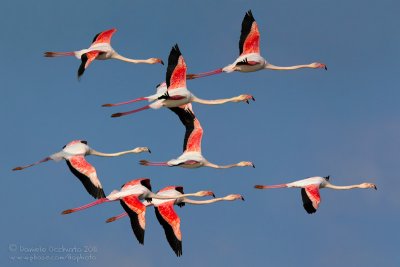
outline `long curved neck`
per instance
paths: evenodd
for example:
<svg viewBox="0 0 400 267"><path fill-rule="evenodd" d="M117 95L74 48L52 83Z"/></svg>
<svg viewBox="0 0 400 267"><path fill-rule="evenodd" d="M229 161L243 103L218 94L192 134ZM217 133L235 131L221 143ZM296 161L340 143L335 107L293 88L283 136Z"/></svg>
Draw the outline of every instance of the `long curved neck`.
<svg viewBox="0 0 400 267"><path fill-rule="evenodd" d="M132 63L138 64L139 63L148 63L148 60L138 60L127 58L118 54L119 53L114 53L112 56L113 59L116 59L127 62Z"/></svg>
<svg viewBox="0 0 400 267"><path fill-rule="evenodd" d="M360 184L354 185L343 186L339 186L331 184L327 184L326 183L325 188L328 188L338 190L347 190L351 189L362 188Z"/></svg>
<svg viewBox="0 0 400 267"><path fill-rule="evenodd" d="M312 64L300 65L289 66L285 67L281 66L277 66L270 64L266 64L265 69L278 70L294 70L304 68L314 68L310 65Z"/></svg>
<svg viewBox="0 0 400 267"><path fill-rule="evenodd" d="M195 97L193 97L193 102L196 102L202 104L212 105L223 104L229 102L234 102L235 98L236 97L223 99L208 100L202 99Z"/></svg>
<svg viewBox="0 0 400 267"><path fill-rule="evenodd" d="M115 157L127 154L136 153L138 152L135 149L131 150L118 152L114 153L106 153L95 151L97 150L90 149L89 153L90 155L94 155L104 157Z"/></svg>
<svg viewBox="0 0 400 267"><path fill-rule="evenodd" d="M186 198L184 198L183 202L190 204L197 205L202 205L209 204L221 201L228 201L227 199L223 198L215 198L207 200L194 200Z"/></svg>
<svg viewBox="0 0 400 267"><path fill-rule="evenodd" d="M222 165L217 165L207 161L207 162L204 163L204 166L218 169L225 169L235 167L239 166L238 165L238 164Z"/></svg>
<svg viewBox="0 0 400 267"><path fill-rule="evenodd" d="M186 197L191 196L201 196L200 193L201 191L194 193L182 194L174 196L168 196L155 194L153 193L149 194L149 197L159 199L177 199Z"/></svg>

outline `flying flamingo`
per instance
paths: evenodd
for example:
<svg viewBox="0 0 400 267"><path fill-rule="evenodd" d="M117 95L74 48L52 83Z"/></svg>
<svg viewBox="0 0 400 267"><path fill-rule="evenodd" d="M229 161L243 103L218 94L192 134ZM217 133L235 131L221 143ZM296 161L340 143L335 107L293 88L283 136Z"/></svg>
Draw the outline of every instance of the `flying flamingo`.
<svg viewBox="0 0 400 267"><path fill-rule="evenodd" d="M208 72L196 74L189 74L187 79L194 79L224 72L229 73L234 71L245 72L252 72L264 69L277 70L293 70L303 68L310 68L314 69L321 68L327 69L326 65L321 63L315 62L310 64L285 67L272 65L263 58L260 54L260 50L259 45L260 35L257 24L250 9L245 15L242 24L241 34L239 42L239 48L240 56L231 64L223 68Z"/></svg>
<svg viewBox="0 0 400 267"><path fill-rule="evenodd" d="M208 167L222 169L236 167L241 167L250 166L255 167L252 162L243 161L235 164L225 165L223 166L214 164L208 161L202 156L201 149L201 142L203 134L203 130L199 121L195 116L193 112L191 103L190 103L180 107L169 108L180 118L186 129L183 147L183 154L177 159L173 159L166 162L150 162L146 160L141 160L139 164L146 166L179 166L185 168L197 168L205 166Z"/></svg>
<svg viewBox="0 0 400 267"><path fill-rule="evenodd" d="M121 205L130 217L132 229L136 237L140 244L144 244L145 222L145 210L149 203L142 203L141 200L147 200L147 202L151 202L153 198L172 200L170 198L177 198L182 196L167 196L155 194L151 192L151 188L150 179L144 178L140 178L128 182L123 185L120 191L116 190L112 191L108 196L97 200L93 202L76 208L65 210L62 213L63 215L86 209L102 203L120 200ZM204 196L215 195L210 191L197 191L199 192L182 195L184 196Z"/></svg>
<svg viewBox="0 0 400 267"><path fill-rule="evenodd" d="M239 199L245 200L242 196L238 194L232 194L224 197L211 199L207 200L194 200L186 198L182 186L169 186L164 188L157 192L157 195L162 196L171 197L175 198L174 200L168 199L164 200L158 199L153 199L151 204L155 206L155 210L156 216L161 226L163 226L167 240L171 247L178 257L182 255L182 238L180 228L180 219L174 210L173 205L177 205L181 207L185 205L185 203L196 205L202 205L209 204L221 201L231 201ZM124 217L128 214L124 213L110 218L105 222L111 222Z"/></svg>
<svg viewBox="0 0 400 267"><path fill-rule="evenodd" d="M89 194L98 199L105 197L103 189L94 167L86 161L85 156L88 155L93 155L105 157L114 157L132 153L151 152L147 147L138 147L131 150L114 153L105 153L99 152L91 148L87 145L87 141L79 140L74 140L64 146L62 150L47 157L39 161L29 165L14 168L13 171L21 170L50 160L59 161L64 159L72 173L80 180Z"/></svg>
<svg viewBox="0 0 400 267"><path fill-rule="evenodd" d="M117 106L146 100L152 103L141 108L126 112L112 114L112 117L118 117L134 113L151 108L154 109L158 109L162 107L177 107L192 102L211 105L222 104L229 102L242 102L244 101L248 103L250 99L255 100L253 96L247 94L243 94L232 98L212 100L206 100L198 98L189 91L186 86L186 74L187 68L183 57L179 49L178 45L175 45L170 52L168 60L168 66L166 76L166 82L163 82L156 86L157 92L150 96L137 98L129 101L113 104L104 104L103 107Z"/></svg>
<svg viewBox="0 0 400 267"><path fill-rule="evenodd" d="M82 76L86 68L90 65L93 60L99 60L116 59L131 63L139 63L154 64L159 63L164 64L162 60L157 58L151 58L144 60L129 59L120 55L112 48L110 43L113 35L117 30L115 28L98 33L96 36L95 36L90 47L89 48L71 52L45 52L43 56L47 57L70 56L74 56L81 60L81 64L78 70L78 79Z"/></svg>
<svg viewBox="0 0 400 267"><path fill-rule="evenodd" d="M337 190L344 190L360 188L362 189L373 188L377 190L376 185L371 183L365 183L353 185L345 186L338 186L334 185L329 182L329 176L325 177L320 177L312 177L305 179L285 184L271 185L272 186L262 185L256 185L255 188L260 189L282 188L289 187L301 188L301 193L303 204L304 209L310 214L314 213L317 211L320 201L321 201L319 191L320 188L329 188Z"/></svg>

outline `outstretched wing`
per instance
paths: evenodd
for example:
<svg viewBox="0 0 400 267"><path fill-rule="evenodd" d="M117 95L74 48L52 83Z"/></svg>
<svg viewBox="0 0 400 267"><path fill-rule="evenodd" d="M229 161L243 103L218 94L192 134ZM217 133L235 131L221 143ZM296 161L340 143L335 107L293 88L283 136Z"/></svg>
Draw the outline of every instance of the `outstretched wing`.
<svg viewBox="0 0 400 267"><path fill-rule="evenodd" d="M113 35L117 30L114 28L109 30L108 30L98 33L94 38L92 42L92 45L100 43L109 43L110 45L111 39Z"/></svg>
<svg viewBox="0 0 400 267"><path fill-rule="evenodd" d="M260 35L259 33L257 24L252 14L251 10L249 10L246 14L242 22L241 37L240 35L239 47L240 55L243 55L253 53L260 53L259 47L259 43Z"/></svg>
<svg viewBox="0 0 400 267"><path fill-rule="evenodd" d="M140 244L144 244L145 224L145 216L146 206L139 200L137 196L133 195L128 196L124 197L120 200L120 203L123 208L127 213L129 215L132 229L137 239Z"/></svg>
<svg viewBox="0 0 400 267"><path fill-rule="evenodd" d="M177 44L171 49L168 60L168 66L166 74L166 83L169 91L178 88L182 88L182 87L186 88L186 70L187 70L185 62Z"/></svg>
<svg viewBox="0 0 400 267"><path fill-rule="evenodd" d="M301 189L301 192L303 204L304 209L310 214L315 213L317 210L320 202L319 185L317 184L307 185L306 187Z"/></svg>
<svg viewBox="0 0 400 267"><path fill-rule="evenodd" d="M66 161L69 168L74 175L81 181L88 193L97 199L106 198L100 182L97 175L95 168L89 163L86 160L83 156L73 156Z"/></svg>
<svg viewBox="0 0 400 267"><path fill-rule="evenodd" d="M188 151L197 152L201 152L201 143L203 134L203 130L200 123L194 114L191 108L191 103L178 107L170 108L179 118L185 127L186 128L183 147L183 151L190 152Z"/></svg>
<svg viewBox="0 0 400 267"><path fill-rule="evenodd" d="M167 240L173 250L178 257L182 255L182 241L180 227L180 219L176 213L173 208L173 201L164 203L155 208L156 217L164 229Z"/></svg>

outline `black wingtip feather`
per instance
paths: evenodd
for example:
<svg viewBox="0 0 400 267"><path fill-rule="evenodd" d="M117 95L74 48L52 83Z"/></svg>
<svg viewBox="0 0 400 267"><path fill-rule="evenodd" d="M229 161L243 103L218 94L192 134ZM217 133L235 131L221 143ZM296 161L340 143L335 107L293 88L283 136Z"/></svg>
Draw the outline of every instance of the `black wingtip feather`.
<svg viewBox="0 0 400 267"><path fill-rule="evenodd" d="M158 220L160 224L163 228L164 229L167 240L170 246L178 257L180 257L182 254L182 241L177 239L175 235L174 234L172 227L166 222L158 210L157 206L156 208L155 206L155 213Z"/></svg>
<svg viewBox="0 0 400 267"><path fill-rule="evenodd" d="M312 202L309 198L304 188L301 189L301 193L303 204L303 206L307 213L310 214L315 213L317 210L313 207Z"/></svg>
<svg viewBox="0 0 400 267"><path fill-rule="evenodd" d="M169 55L168 60L168 65L166 75L166 82L168 88L170 85L170 79L173 72L178 62L179 57L182 55L179 48L178 44L175 44L172 48Z"/></svg>
<svg viewBox="0 0 400 267"><path fill-rule="evenodd" d="M81 182L84 186L88 193L92 196L97 199L104 198L106 197L104 192L102 188L101 187L97 187L89 180L91 179L76 170L71 164L68 160L66 162L70 170Z"/></svg>
<svg viewBox="0 0 400 267"><path fill-rule="evenodd" d="M251 30L252 25L255 20L254 18L251 10L248 10L246 13L242 22L241 34L239 44L239 50L241 55L243 52L243 46L246 39Z"/></svg>
<svg viewBox="0 0 400 267"><path fill-rule="evenodd" d="M140 244L144 245L144 240L145 230L141 227L139 222L138 215L134 212L127 206L123 200L120 200L120 203L123 208L128 214L130 219L131 227L136 238Z"/></svg>
<svg viewBox="0 0 400 267"><path fill-rule="evenodd" d="M78 70L78 79L80 79L80 78L83 74L85 70L85 66L88 59L87 55L85 54L84 53L81 57L81 63Z"/></svg>
<svg viewBox="0 0 400 267"><path fill-rule="evenodd" d="M178 116L182 123L185 127L185 134L183 147L183 151L187 150L186 149L187 143L191 133L193 132L194 128L194 121L196 117L195 116L189 109L185 109L177 107L170 108L170 110L174 112Z"/></svg>

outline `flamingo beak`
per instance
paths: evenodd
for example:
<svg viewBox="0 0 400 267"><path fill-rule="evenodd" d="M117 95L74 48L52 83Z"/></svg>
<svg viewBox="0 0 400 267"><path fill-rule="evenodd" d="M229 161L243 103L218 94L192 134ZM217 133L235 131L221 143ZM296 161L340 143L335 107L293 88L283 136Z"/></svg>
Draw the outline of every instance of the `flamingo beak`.
<svg viewBox="0 0 400 267"><path fill-rule="evenodd" d="M252 95L252 100L255 101L255 99Z"/></svg>
<svg viewBox="0 0 400 267"><path fill-rule="evenodd" d="M325 70L329 70L328 69L326 65L324 66Z"/></svg>
<svg viewBox="0 0 400 267"><path fill-rule="evenodd" d="M160 58L160 64L164 65L163 59L162 61Z"/></svg>
<svg viewBox="0 0 400 267"><path fill-rule="evenodd" d="M255 168L255 166L252 162L252 167Z"/></svg>
<svg viewBox="0 0 400 267"><path fill-rule="evenodd" d="M244 201L245 201L244 197L242 196L241 195L241 200Z"/></svg>
<svg viewBox="0 0 400 267"><path fill-rule="evenodd" d="M377 190L377 186L375 185L372 187L376 190Z"/></svg>
<svg viewBox="0 0 400 267"><path fill-rule="evenodd" d="M151 153L151 151L152 150L148 149L148 152Z"/></svg>

